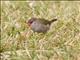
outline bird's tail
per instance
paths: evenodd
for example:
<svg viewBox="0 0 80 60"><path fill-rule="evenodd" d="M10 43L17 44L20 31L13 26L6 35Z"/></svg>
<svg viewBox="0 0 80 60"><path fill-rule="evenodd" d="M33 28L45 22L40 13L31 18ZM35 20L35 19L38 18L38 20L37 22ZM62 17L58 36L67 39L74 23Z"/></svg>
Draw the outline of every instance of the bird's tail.
<svg viewBox="0 0 80 60"><path fill-rule="evenodd" d="M57 21L57 19L53 19L48 23L50 24L55 21Z"/></svg>

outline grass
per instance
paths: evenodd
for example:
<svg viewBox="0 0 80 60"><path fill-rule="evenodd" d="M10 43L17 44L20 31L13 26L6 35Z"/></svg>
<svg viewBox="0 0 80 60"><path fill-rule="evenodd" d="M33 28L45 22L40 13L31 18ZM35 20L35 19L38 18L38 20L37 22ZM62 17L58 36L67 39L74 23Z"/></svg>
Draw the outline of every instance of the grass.
<svg viewBox="0 0 80 60"><path fill-rule="evenodd" d="M80 60L80 2L78 1L1 1L1 50L0 48L1 55L1 59L4 60L36 60ZM35 33L27 26L26 21L28 21L29 17L30 19L31 17L46 18L44 19L50 20L57 17L58 21L54 22L51 26L49 31L45 34L39 33Z"/></svg>

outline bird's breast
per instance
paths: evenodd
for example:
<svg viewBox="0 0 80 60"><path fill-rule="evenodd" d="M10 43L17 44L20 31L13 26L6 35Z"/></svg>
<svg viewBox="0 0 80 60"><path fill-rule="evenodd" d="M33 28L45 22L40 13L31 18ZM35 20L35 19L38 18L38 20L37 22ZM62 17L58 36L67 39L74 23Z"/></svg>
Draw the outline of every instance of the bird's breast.
<svg viewBox="0 0 80 60"><path fill-rule="evenodd" d="M47 32L48 28L49 30L49 25L47 25L37 22L33 22L31 25L31 29L35 32Z"/></svg>

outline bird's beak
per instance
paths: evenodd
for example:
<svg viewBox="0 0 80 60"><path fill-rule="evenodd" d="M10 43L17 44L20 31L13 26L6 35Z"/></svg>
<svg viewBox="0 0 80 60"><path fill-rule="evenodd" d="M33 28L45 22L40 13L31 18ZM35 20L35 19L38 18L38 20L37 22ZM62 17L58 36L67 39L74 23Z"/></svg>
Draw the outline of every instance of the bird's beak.
<svg viewBox="0 0 80 60"><path fill-rule="evenodd" d="M26 21L26 25L29 29L30 28L30 24L27 22Z"/></svg>
<svg viewBox="0 0 80 60"><path fill-rule="evenodd" d="M29 28L31 25L29 22L28 24Z"/></svg>
<svg viewBox="0 0 80 60"><path fill-rule="evenodd" d="M31 29L31 24L29 23L27 23L28 28Z"/></svg>

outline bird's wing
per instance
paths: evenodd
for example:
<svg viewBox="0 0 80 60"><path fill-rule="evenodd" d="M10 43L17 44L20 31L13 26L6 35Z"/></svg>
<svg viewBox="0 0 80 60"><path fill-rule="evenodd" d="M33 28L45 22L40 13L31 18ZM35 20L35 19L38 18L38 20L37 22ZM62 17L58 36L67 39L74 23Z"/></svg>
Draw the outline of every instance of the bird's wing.
<svg viewBox="0 0 80 60"><path fill-rule="evenodd" d="M49 24L50 21L46 20L47 19L40 18L38 21L41 23L46 25Z"/></svg>

